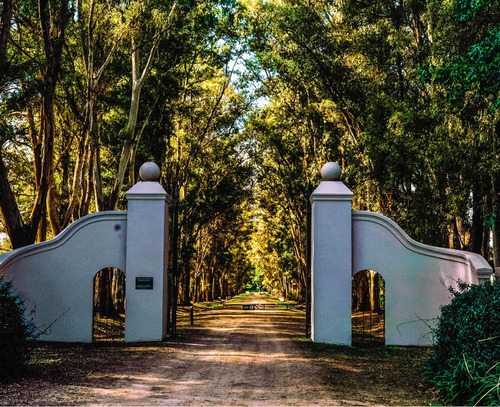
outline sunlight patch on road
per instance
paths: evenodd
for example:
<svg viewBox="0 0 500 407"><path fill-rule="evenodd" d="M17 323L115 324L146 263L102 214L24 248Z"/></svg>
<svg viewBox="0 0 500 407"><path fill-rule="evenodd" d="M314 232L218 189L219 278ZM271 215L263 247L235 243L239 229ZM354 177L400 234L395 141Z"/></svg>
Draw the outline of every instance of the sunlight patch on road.
<svg viewBox="0 0 500 407"><path fill-rule="evenodd" d="M209 329L212 331L223 331L221 332L228 331L234 331L239 329L238 327L226 328L219 328L213 327Z"/></svg>
<svg viewBox="0 0 500 407"><path fill-rule="evenodd" d="M94 394L99 396L118 397L121 399L125 398L126 399L137 399L149 397L151 394L151 390L129 389L120 388L116 389L93 388L92 391Z"/></svg>
<svg viewBox="0 0 500 407"><path fill-rule="evenodd" d="M110 379L116 379L128 381L132 381L145 382L143 381L152 382L171 382L172 380L161 377L148 375L139 375L117 374L94 374L88 376L96 379L101 379L105 378Z"/></svg>
<svg viewBox="0 0 500 407"><path fill-rule="evenodd" d="M191 352L181 351L184 357L191 358L197 360L210 361L214 361L226 363L241 364L250 362L263 363L270 360L275 360L295 362L302 362L307 363L309 359L297 357L294 355L282 353L260 353L244 351L225 350L216 350L208 352Z"/></svg>

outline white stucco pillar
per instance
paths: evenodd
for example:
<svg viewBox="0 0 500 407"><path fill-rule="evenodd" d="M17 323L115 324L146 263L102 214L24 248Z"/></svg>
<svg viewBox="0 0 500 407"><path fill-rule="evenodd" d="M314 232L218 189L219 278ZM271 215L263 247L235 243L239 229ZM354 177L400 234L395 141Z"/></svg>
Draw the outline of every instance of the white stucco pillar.
<svg viewBox="0 0 500 407"><path fill-rule="evenodd" d="M341 169L338 164L330 162L324 165L321 171L323 181L311 195L312 209L312 267L311 282L312 286L311 299L311 332L313 341L320 342L351 345L351 310L352 270L352 213L351 209L353 193L340 181Z"/></svg>
<svg viewBox="0 0 500 407"><path fill-rule="evenodd" d="M158 182L160 170L156 164L149 162L142 166L139 173L142 180L132 187L126 195L128 201L127 222L126 269L126 304L125 337L126 342L143 341L161 341L166 335L167 301L168 224L168 206L171 199Z"/></svg>

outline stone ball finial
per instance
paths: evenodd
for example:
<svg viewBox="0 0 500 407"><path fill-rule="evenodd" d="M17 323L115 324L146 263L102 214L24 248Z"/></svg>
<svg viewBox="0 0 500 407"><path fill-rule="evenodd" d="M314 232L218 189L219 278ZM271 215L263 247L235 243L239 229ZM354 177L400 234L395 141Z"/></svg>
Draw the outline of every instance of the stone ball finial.
<svg viewBox="0 0 500 407"><path fill-rule="evenodd" d="M159 167L156 163L152 162L146 162L141 166L139 171L139 175L142 181L158 181L160 177L160 169Z"/></svg>
<svg viewBox="0 0 500 407"><path fill-rule="evenodd" d="M341 169L340 165L334 162L328 162L322 167L321 172L322 177L324 181L340 181L342 169Z"/></svg>

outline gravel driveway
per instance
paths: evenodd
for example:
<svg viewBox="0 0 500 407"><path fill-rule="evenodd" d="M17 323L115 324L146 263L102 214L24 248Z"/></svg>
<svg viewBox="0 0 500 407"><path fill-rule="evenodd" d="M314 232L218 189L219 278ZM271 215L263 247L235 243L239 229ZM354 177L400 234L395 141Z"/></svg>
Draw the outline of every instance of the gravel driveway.
<svg viewBox="0 0 500 407"><path fill-rule="evenodd" d="M234 301L233 305L225 306L203 312L195 317L195 326L181 326L179 339L156 344L84 345L65 345L60 349L51 344L39 351L43 357L55 361L42 379L27 380L14 386L0 387L0 404L63 405L126 405L207 406L221 405L270 406L357 405L427 405L433 400L420 381L420 370L423 358L430 351L422 348L376 349L357 349L327 346L299 340L304 328L304 313L270 306L276 302L263 295L252 295ZM243 310L243 304L267 304L266 309Z"/></svg>

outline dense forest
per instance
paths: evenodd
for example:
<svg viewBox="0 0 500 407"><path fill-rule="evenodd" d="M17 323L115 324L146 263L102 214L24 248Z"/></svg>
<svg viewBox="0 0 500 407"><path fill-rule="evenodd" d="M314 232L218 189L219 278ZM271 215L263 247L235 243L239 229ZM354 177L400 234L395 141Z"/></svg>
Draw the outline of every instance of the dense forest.
<svg viewBox="0 0 500 407"><path fill-rule="evenodd" d="M238 293L248 287L264 287L278 295L298 300L305 298L308 277L307 244L308 197L320 181L319 170L326 161L337 161L343 168L343 180L354 193L354 209L378 211L396 220L412 237L424 243L478 252L499 268L500 255L498 247L500 192L500 0L189 0L2 0L0 7L0 227L2 252L52 238L75 220L91 212L126 208L125 192L137 181L139 165L154 160L161 168L161 183L172 198L170 243L171 269L177 281L179 302L210 300Z"/></svg>

